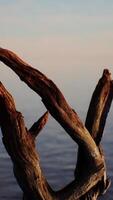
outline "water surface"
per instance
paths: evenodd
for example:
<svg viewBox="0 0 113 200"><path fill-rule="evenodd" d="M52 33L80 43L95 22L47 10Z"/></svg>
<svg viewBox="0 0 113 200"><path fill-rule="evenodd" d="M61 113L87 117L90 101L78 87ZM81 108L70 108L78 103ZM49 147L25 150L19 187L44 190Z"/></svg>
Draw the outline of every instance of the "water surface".
<svg viewBox="0 0 113 200"><path fill-rule="evenodd" d="M56 190L61 188L63 187L71 181L74 177L74 173L76 157L77 146L72 140L65 132L55 121L55 120L50 119L48 124L40 134L38 138L37 147L38 150L40 154L41 162L42 167L45 175L52 188ZM2 143L1 138L0 139L0 199L3 200L20 200L22 196L22 193L13 175L12 164L6 152ZM107 130L107 136L104 137L104 141L103 143L106 156L108 174L111 179L113 179L113 169L112 150L113 142L112 137L112 133L113 127L106 128ZM113 185L112 185L107 194L106 196L101 199L106 199L112 200L113 189Z"/></svg>

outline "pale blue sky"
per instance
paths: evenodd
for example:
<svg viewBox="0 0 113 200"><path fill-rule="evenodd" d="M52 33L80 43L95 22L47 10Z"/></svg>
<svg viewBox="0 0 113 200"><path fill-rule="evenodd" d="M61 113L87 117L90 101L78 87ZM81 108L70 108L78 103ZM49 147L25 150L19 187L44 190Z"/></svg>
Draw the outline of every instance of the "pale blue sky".
<svg viewBox="0 0 113 200"><path fill-rule="evenodd" d="M57 35L64 36L79 36L83 37L88 36L91 34L95 34L104 32L109 31L113 31L113 1L109 0L108 1L102 0L95 1L89 0L78 0L80 1L72 0L53 1L47 0L22 0L0 0L0 22L2 26L0 33L1 36L10 37L31 37L48 36L59 36Z"/></svg>
<svg viewBox="0 0 113 200"><path fill-rule="evenodd" d="M78 97L75 97L83 104L85 99L80 97L86 92L89 94L92 90L105 67L109 68L113 75L113 0L56 0L0 0L0 46L13 50L25 60L46 74L58 84L70 101L74 98L74 93L71 94L71 90L73 90L73 85L75 85L75 91L79 93ZM7 68L3 67L0 72L0 78L3 82L5 80L7 85L15 90L14 80L16 76L10 71ZM68 95L70 91L71 95Z"/></svg>
<svg viewBox="0 0 113 200"><path fill-rule="evenodd" d="M39 56L39 57L43 56L46 60L46 66L50 59L51 53L55 63L62 66L66 64L70 64L75 66L75 64L86 64L90 65L92 59L92 64L94 64L94 60L97 60L99 65L112 65L113 39L113 0L94 0L96 1L88 0L61 0L54 1L46 0L0 0L0 45L15 50L20 51L26 55L30 51L30 55L34 54L35 57ZM61 61L61 65L58 61L58 57ZM50 65L54 64L51 59ZM32 53L29 49L32 48ZM40 65L40 59L39 62Z"/></svg>

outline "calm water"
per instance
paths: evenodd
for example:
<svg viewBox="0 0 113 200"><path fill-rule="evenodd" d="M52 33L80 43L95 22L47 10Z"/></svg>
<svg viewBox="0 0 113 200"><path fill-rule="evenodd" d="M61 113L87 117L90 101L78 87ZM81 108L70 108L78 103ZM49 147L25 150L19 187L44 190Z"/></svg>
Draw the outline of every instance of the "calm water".
<svg viewBox="0 0 113 200"><path fill-rule="evenodd" d="M76 157L76 153L77 147L76 145L59 125L52 119L50 119L48 124L40 134L37 144L38 151L40 152L41 158L41 164L43 168L43 170L49 182L54 189L59 189L66 185L68 183L73 179L73 174L75 165ZM12 164L4 148L0 137L0 200L21 200L22 194L22 193L14 177L13 176L12 168ZM112 134L113 130L113 126L112 123L108 122L106 127L105 132L107 131L107 134L105 134L103 143L107 161L108 174L112 180L113 178L113 162L112 158L113 140ZM113 185L112 185L108 193L101 199L107 199L112 200L113 189ZM1 131L0 134L1 136Z"/></svg>

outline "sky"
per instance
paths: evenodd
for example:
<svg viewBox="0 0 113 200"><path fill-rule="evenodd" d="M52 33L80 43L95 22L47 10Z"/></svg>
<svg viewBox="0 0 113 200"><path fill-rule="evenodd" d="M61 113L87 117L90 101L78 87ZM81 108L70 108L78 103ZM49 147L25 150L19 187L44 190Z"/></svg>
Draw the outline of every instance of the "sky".
<svg viewBox="0 0 113 200"><path fill-rule="evenodd" d="M113 76L113 0L61 0L0 0L0 46L11 50L15 52L26 61L36 68L40 70L52 79L61 89L70 102L71 102L75 95L75 93L77 94L76 101L82 105L88 100L83 96L89 94L94 88L101 75L104 68L109 68ZM21 84L13 73L8 68L1 64L0 78L7 86L15 96L16 87L18 83L18 97L20 100L21 92Z"/></svg>

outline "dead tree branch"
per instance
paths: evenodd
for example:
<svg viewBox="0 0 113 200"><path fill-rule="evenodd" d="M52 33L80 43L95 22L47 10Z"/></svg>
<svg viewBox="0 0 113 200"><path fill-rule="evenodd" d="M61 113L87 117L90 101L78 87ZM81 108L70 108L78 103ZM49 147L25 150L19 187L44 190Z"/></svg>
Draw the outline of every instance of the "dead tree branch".
<svg viewBox="0 0 113 200"><path fill-rule="evenodd" d="M15 106L14 101L10 94L7 91L1 83L0 86L0 124L2 129L3 137L3 141L6 148L13 162L15 176L18 182L24 193L27 200L49 200L53 199L64 200L78 199L82 197L86 194L88 200L88 195L95 191L95 196L97 192L95 188L105 175L106 171L103 153L101 153L99 145L103 132L108 111L110 107L113 95L112 88L113 90L113 85L108 70L104 71L103 77L98 84L94 92L89 109L86 120L86 128L82 123L77 114L69 105L61 92L55 84L43 74L39 71L33 68L18 57L17 55L10 51L2 48L0 48L0 60L14 71L20 78L23 81L42 98L42 100L47 109L50 113L59 123L71 137L79 146L78 160L76 170L76 176L75 180L63 189L57 192L53 191L47 182L44 176L40 167L39 158L38 154L35 149L35 138L43 127L47 121L48 115L48 111L31 127L29 132L25 127L23 118L21 114L17 112ZM82 168L83 164L87 165L87 170ZM107 178L104 183L107 183ZM92 194L92 200L94 199Z"/></svg>

